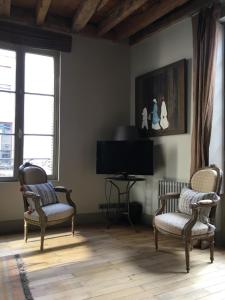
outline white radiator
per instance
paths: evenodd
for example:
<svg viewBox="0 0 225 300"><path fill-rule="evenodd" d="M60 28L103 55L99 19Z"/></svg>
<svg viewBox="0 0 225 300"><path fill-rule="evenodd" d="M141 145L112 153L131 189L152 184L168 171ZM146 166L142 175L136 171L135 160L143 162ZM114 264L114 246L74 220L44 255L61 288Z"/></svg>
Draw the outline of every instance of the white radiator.
<svg viewBox="0 0 225 300"><path fill-rule="evenodd" d="M180 193L183 187L188 187L189 185L189 183L185 182L179 182L171 180L165 179L161 180L159 180L159 190L158 192L159 196L169 193ZM166 203L165 212L173 212L177 210L178 199L169 199ZM159 201L159 207L160 205L160 199Z"/></svg>

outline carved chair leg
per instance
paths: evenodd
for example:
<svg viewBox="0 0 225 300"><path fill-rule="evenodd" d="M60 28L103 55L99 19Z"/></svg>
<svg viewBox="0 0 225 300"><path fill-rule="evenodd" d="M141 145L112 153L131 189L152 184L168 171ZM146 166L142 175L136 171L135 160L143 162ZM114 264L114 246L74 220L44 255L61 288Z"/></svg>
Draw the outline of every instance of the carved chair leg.
<svg viewBox="0 0 225 300"><path fill-rule="evenodd" d="M210 246L209 244L210 250L210 259L212 264L214 260L214 236L210 242Z"/></svg>
<svg viewBox="0 0 225 300"><path fill-rule="evenodd" d="M193 241L191 239L190 244L190 251L194 250L193 249Z"/></svg>
<svg viewBox="0 0 225 300"><path fill-rule="evenodd" d="M186 268L188 274L190 270L190 242L189 240L185 240L185 251L186 267Z"/></svg>
<svg viewBox="0 0 225 300"><path fill-rule="evenodd" d="M40 251L42 252L44 249L44 242L45 232L46 226L43 226L42 224L41 229L41 242Z"/></svg>
<svg viewBox="0 0 225 300"><path fill-rule="evenodd" d="M27 244L28 234L28 224L26 220L24 220L24 240Z"/></svg>
<svg viewBox="0 0 225 300"><path fill-rule="evenodd" d="M154 237L155 245L155 249L158 250L158 231L156 227L154 227Z"/></svg>
<svg viewBox="0 0 225 300"><path fill-rule="evenodd" d="M72 234L74 237L75 225L75 214L72 218Z"/></svg>

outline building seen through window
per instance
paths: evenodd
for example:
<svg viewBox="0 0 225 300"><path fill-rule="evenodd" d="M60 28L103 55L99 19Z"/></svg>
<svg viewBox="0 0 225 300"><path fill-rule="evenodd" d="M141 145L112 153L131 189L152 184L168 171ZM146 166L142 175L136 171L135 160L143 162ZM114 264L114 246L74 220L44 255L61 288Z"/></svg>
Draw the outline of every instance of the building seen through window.
<svg viewBox="0 0 225 300"><path fill-rule="evenodd" d="M0 176L3 176L8 174L10 177L11 172L10 171L13 167L13 155L12 140L12 136L10 135L8 135L12 133L12 123L6 122L0 122Z"/></svg>
<svg viewBox="0 0 225 300"><path fill-rule="evenodd" d="M56 84L58 76L56 74L56 61L59 56L49 53L46 54L20 49L20 55L14 50L4 49L0 49L0 178L16 178L16 172L18 169L19 165L27 161L40 166L44 168L47 174L52 177L56 177L57 163L57 90ZM25 76L23 80L18 80L18 76ZM21 75L16 70L21 70Z"/></svg>

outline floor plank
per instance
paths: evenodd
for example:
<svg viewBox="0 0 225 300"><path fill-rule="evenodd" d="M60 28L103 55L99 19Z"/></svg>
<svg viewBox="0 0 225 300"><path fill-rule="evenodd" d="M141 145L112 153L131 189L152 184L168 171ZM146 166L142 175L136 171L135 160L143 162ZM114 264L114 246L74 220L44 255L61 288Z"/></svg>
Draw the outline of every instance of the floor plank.
<svg viewBox="0 0 225 300"><path fill-rule="evenodd" d="M191 271L188 275L185 270L184 250L181 242L161 235L159 241L159 251L155 252L153 240L153 233L150 228L140 227L137 233L128 227L116 226L109 229L100 226L79 228L73 238L70 233L62 231L48 231L45 242L45 250L43 254L39 252L40 239L37 233L32 233L26 245L21 234L0 237L0 256L6 256L19 253L24 260L32 294L38 300L70 299L83 300L110 300L114 299L123 300L143 300L147 299L158 300L200 299L204 300L215 299L225 299L225 249L216 249L214 264L209 264L209 250L194 249L191 253ZM2 287L1 295L4 300L4 288Z"/></svg>

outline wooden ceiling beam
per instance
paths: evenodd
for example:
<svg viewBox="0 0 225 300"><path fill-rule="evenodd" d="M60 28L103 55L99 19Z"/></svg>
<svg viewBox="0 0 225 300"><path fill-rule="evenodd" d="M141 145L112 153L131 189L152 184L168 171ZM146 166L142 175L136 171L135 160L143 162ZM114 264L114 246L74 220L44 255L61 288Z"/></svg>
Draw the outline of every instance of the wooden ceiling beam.
<svg viewBox="0 0 225 300"><path fill-rule="evenodd" d="M18 7L12 6L11 12L11 16L7 18L0 18L10 23L16 23L29 26L36 27L37 27L36 20L36 18L34 14L32 9L25 9L27 10ZM42 26L43 29L49 30L57 32L67 33L71 33L71 23L68 19L68 18L61 17L57 17L50 15L49 15L46 21Z"/></svg>
<svg viewBox="0 0 225 300"><path fill-rule="evenodd" d="M37 1L36 12L36 22L38 25L42 25L45 21L49 8L51 4L52 0L39 0Z"/></svg>
<svg viewBox="0 0 225 300"><path fill-rule="evenodd" d="M126 21L125 21L117 27L116 32L117 30L117 39L120 40L127 38L154 22L175 9L189 1L190 0L161 0L160 2L156 2L149 7L148 9L137 15L130 18Z"/></svg>
<svg viewBox="0 0 225 300"><path fill-rule="evenodd" d="M105 35L103 36L105 37L99 37L97 33L98 33L98 29L93 25L87 24L84 28L84 29L79 32L80 35L94 38L110 40L114 42L118 42L116 40L116 36L113 31L109 32Z"/></svg>
<svg viewBox="0 0 225 300"><path fill-rule="evenodd" d="M83 0L78 7L73 19L73 23L72 27L73 31L79 32L80 31L83 29L94 14L101 0Z"/></svg>
<svg viewBox="0 0 225 300"><path fill-rule="evenodd" d="M114 27L125 19L137 10L146 3L147 3L148 0L125 0L113 10L109 16L109 17L102 21L100 25L99 26L99 31L98 33L100 37L109 31Z"/></svg>
<svg viewBox="0 0 225 300"><path fill-rule="evenodd" d="M104 9L108 4L111 0L101 0L100 4L98 6L96 11L98 12Z"/></svg>
<svg viewBox="0 0 225 300"><path fill-rule="evenodd" d="M1 17L0 15L0 22L1 20L8 23L9 24L19 24L34 28L35 27L37 27L36 20L36 19L31 9L24 10L24 9L17 7L12 7L11 13L11 17ZM71 34L72 32L71 24L71 20L67 18L63 17L55 16L50 14L47 19L46 22L42 25L42 29L54 32ZM93 25L89 24L87 24L84 29L79 32L80 35L86 36L94 38L99 38L97 34L97 27ZM103 38L107 40L116 41L116 37L113 32L111 32L106 34Z"/></svg>
<svg viewBox="0 0 225 300"><path fill-rule="evenodd" d="M0 0L0 15L3 16L10 16L11 6L11 0Z"/></svg>
<svg viewBox="0 0 225 300"><path fill-rule="evenodd" d="M199 11L202 8L208 6L211 2L211 0L194 0L189 2L183 6L170 13L166 16L150 25L130 37L130 45L131 45L135 44L148 37L184 19Z"/></svg>

